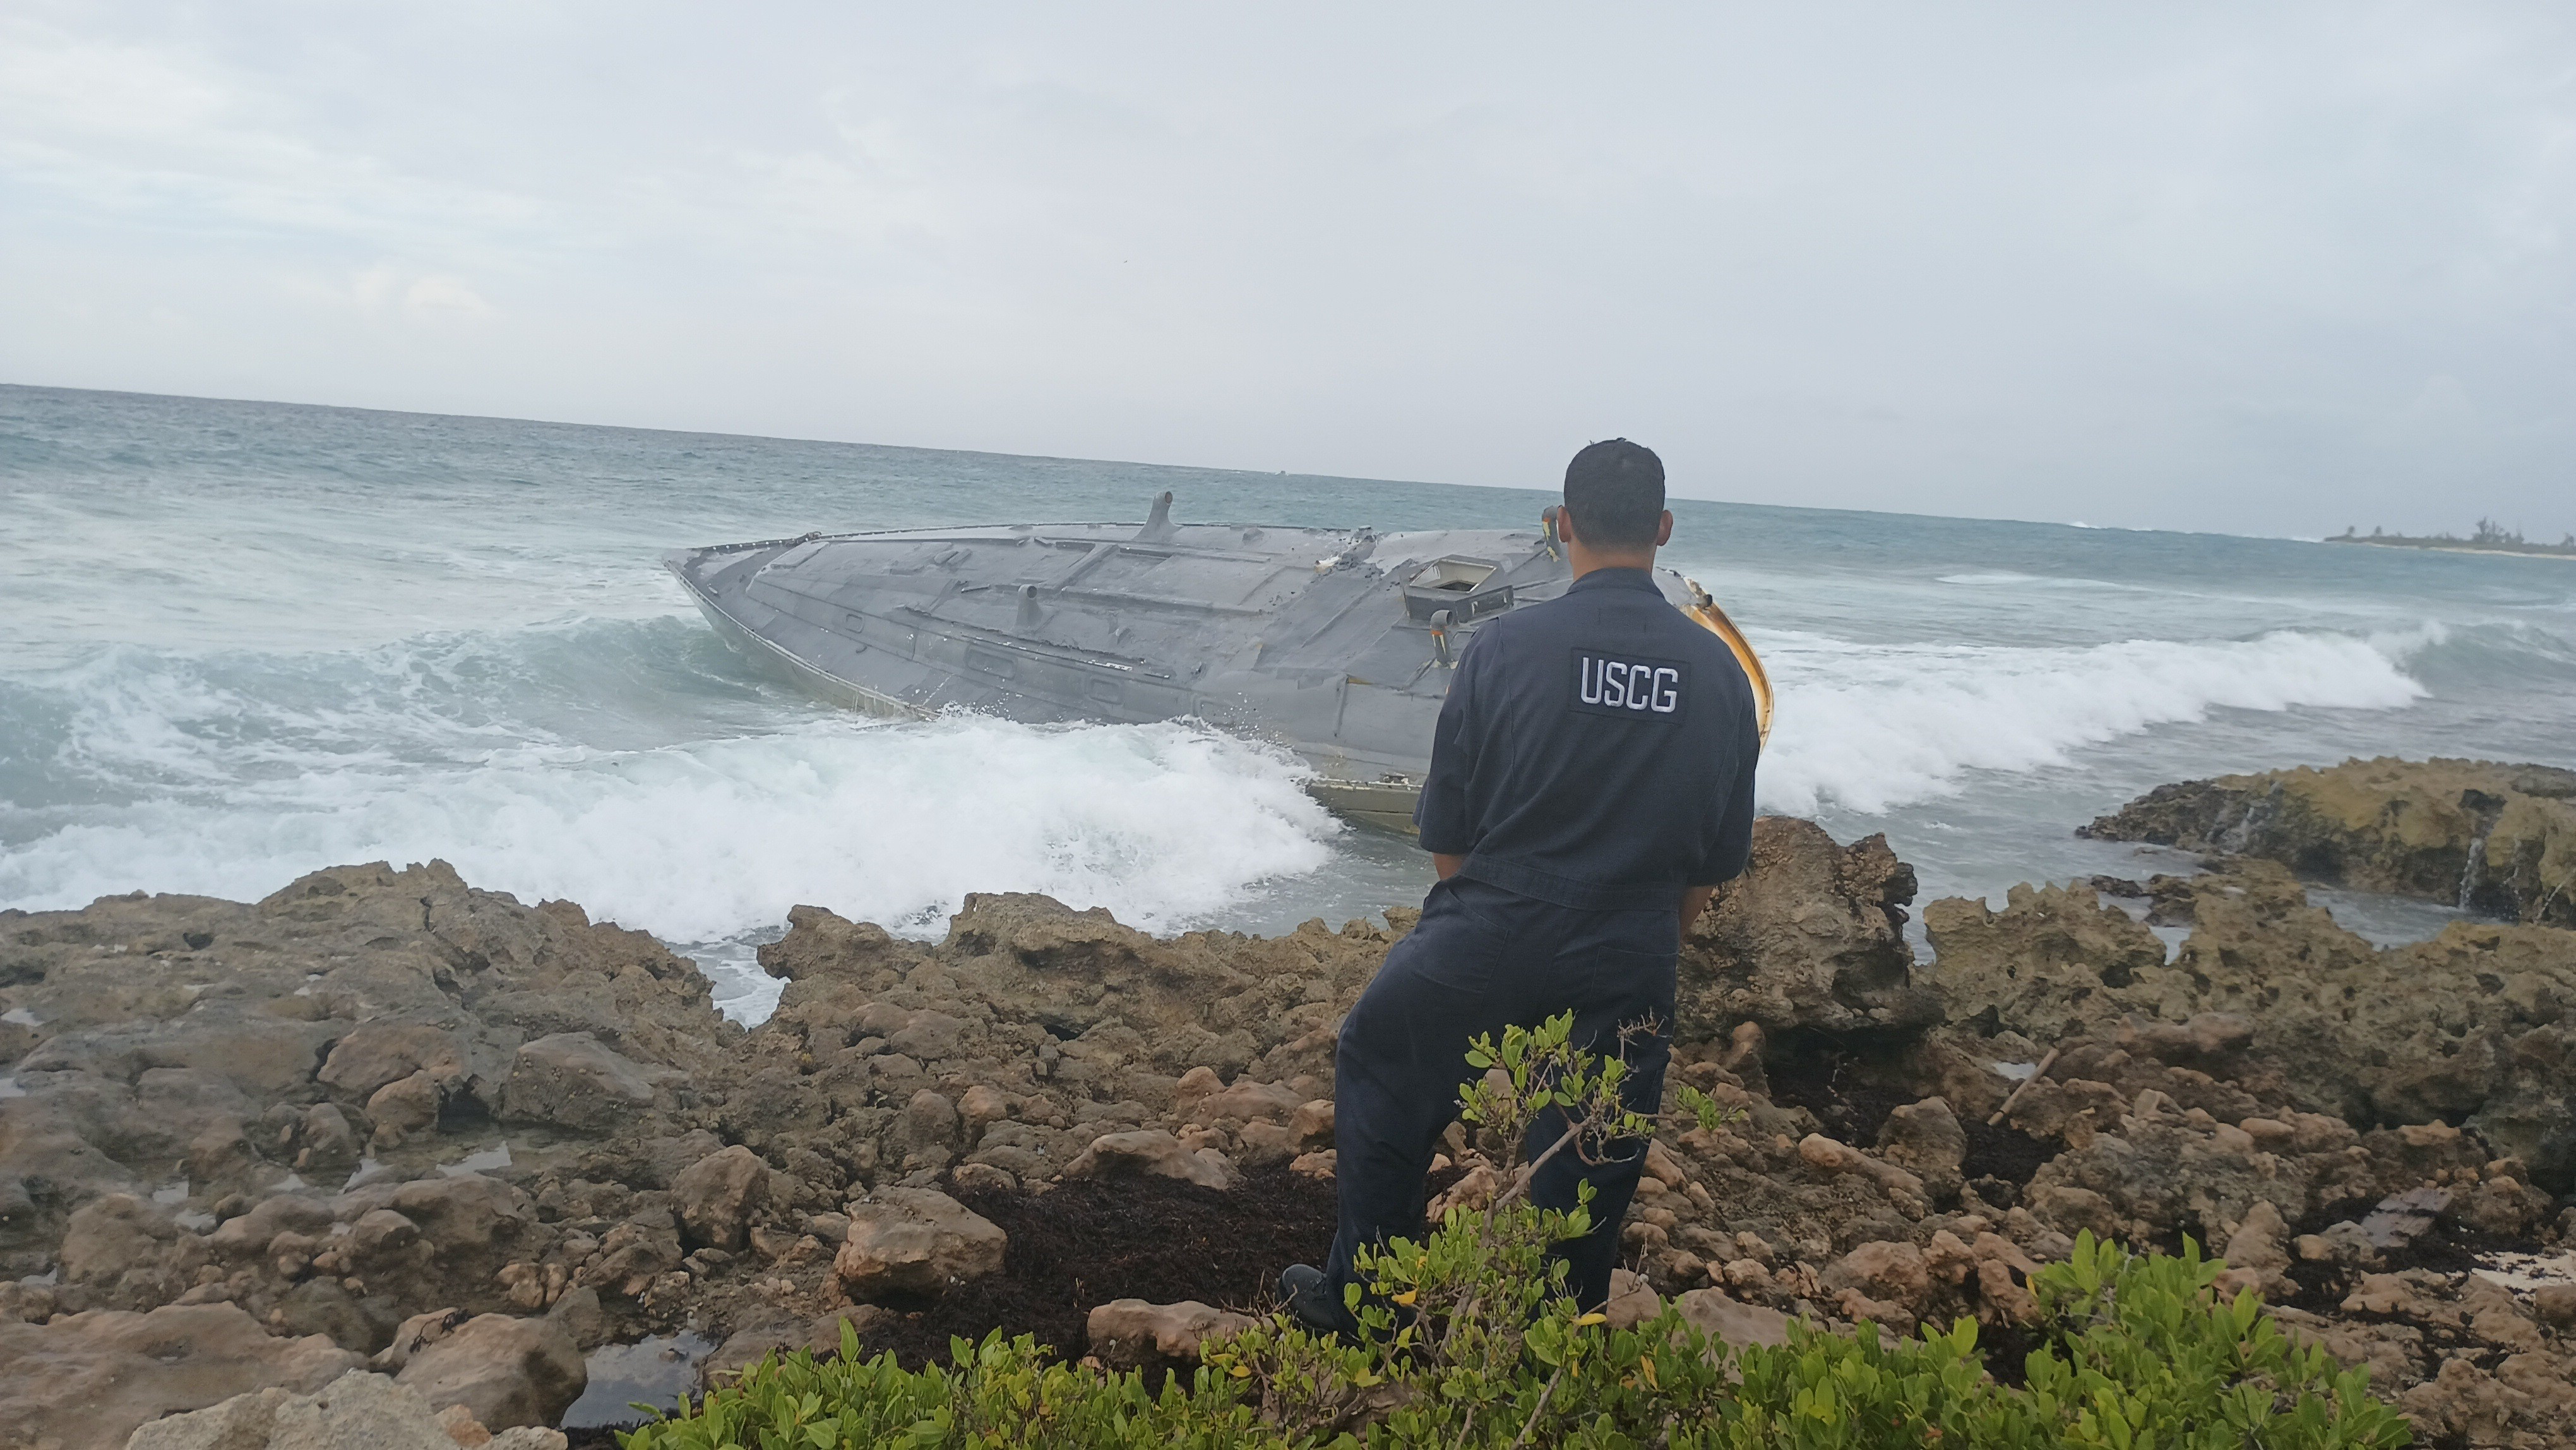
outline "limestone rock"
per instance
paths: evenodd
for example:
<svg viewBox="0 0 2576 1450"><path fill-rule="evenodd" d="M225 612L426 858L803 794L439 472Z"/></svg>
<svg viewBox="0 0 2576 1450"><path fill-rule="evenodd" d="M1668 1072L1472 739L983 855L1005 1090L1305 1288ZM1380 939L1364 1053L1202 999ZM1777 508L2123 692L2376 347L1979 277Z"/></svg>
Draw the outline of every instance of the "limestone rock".
<svg viewBox="0 0 2576 1450"><path fill-rule="evenodd" d="M2268 858L2329 884L2419 896L2503 916L2576 925L2576 899L2560 884L2576 876L2576 770L2450 759L2411 762L2385 757L2335 766L2222 777L2162 786L2084 829L2093 836Z"/></svg>
<svg viewBox="0 0 2576 1450"><path fill-rule="evenodd" d="M1251 1317L1216 1309L1197 1300L1155 1305L1139 1298L1113 1300L1091 1309L1086 1323L1091 1353L1112 1370L1197 1362L1204 1341L1236 1334L1256 1323Z"/></svg>
<svg viewBox="0 0 2576 1450"><path fill-rule="evenodd" d="M2288 1228L2277 1207L2268 1200L2255 1200L2234 1233L2226 1241L2221 1255L2228 1267L2218 1283L2223 1292L2249 1287L2268 1297L2278 1296L2292 1287L2284 1272L2291 1262Z"/></svg>
<svg viewBox="0 0 2576 1450"><path fill-rule="evenodd" d="M519 1047L503 1090L506 1120L543 1123L570 1129L598 1131L614 1128L654 1102L653 1084L637 1064L604 1045L588 1032L563 1032L538 1038Z"/></svg>
<svg viewBox="0 0 2576 1450"><path fill-rule="evenodd" d="M1603 1309L1607 1319L1607 1327L1613 1330L1633 1329L1656 1318L1662 1311L1662 1301L1643 1277L1627 1269L1613 1269L1609 1294Z"/></svg>
<svg viewBox="0 0 2576 1450"><path fill-rule="evenodd" d="M274 1388L236 1397L205 1409L153 1421L136 1431L126 1450L460 1450L463 1444L492 1445L490 1433L466 1415L458 1428L472 1426L470 1441L459 1441L419 1394L381 1375L352 1370L313 1394L297 1394Z"/></svg>
<svg viewBox="0 0 2576 1450"><path fill-rule="evenodd" d="M1188 1149L1170 1131L1147 1129L1099 1136L1065 1168L1066 1177L1109 1177L1124 1174L1140 1174L1167 1177L1219 1189L1232 1188L1235 1178L1231 1164L1215 1149Z"/></svg>
<svg viewBox="0 0 2576 1450"><path fill-rule="evenodd" d="M1937 1096L1892 1110L1877 1139L1880 1153L1885 1160L1917 1175L1930 1197L1943 1202L1956 1196L1964 1182L1961 1171L1968 1147L1967 1134L1946 1100Z"/></svg>
<svg viewBox="0 0 2576 1450"><path fill-rule="evenodd" d="M418 1071L377 1088L365 1101L364 1114L378 1135L391 1135L389 1146L398 1145L400 1138L435 1126L445 1097L439 1081L427 1071Z"/></svg>
<svg viewBox="0 0 2576 1450"><path fill-rule="evenodd" d="M1844 848L1810 821L1767 816L1755 822L1751 865L1746 874L1722 887L1690 933L1681 956L1677 1008L1680 1030L1692 1039L1723 1035L1740 1022L1755 1021L1773 1038L1792 1031L1891 1033L1918 1030L1938 1019L1939 1000L1913 981L1913 953L1902 932L1915 887L1914 873L1875 835Z"/></svg>
<svg viewBox="0 0 2576 1450"><path fill-rule="evenodd" d="M438 1409L461 1403L486 1427L552 1426L581 1394L589 1381L582 1354L562 1328L552 1321L491 1314L474 1317L410 1356L395 1380Z"/></svg>
<svg viewBox="0 0 2576 1450"><path fill-rule="evenodd" d="M1879 1241L1859 1246L1828 1267L1820 1279L1827 1291L1857 1290L1876 1301L1907 1307L1926 1300L1933 1282L1924 1252L1910 1241Z"/></svg>
<svg viewBox="0 0 2576 1450"><path fill-rule="evenodd" d="M674 1179L671 1190L682 1221L684 1242L694 1247L714 1247L730 1251L744 1247L751 1219L767 1204L770 1186L768 1165L747 1147L735 1145L698 1160Z"/></svg>
<svg viewBox="0 0 2576 1450"><path fill-rule="evenodd" d="M230 1303L162 1307L147 1313L91 1311L44 1324L0 1323L0 1432L29 1447L50 1441L68 1450L122 1446L139 1425L169 1414L202 1409L241 1394L272 1387L295 1392L316 1391L357 1365L357 1356L320 1337L274 1339L248 1315Z"/></svg>
<svg viewBox="0 0 2576 1450"><path fill-rule="evenodd" d="M317 1079L353 1101L364 1102L389 1085L418 1074L431 1084L457 1082L467 1075L466 1048L451 1029L425 1024L369 1023L360 1025L336 1042Z"/></svg>
<svg viewBox="0 0 2576 1450"><path fill-rule="evenodd" d="M1762 1345L1776 1347L1786 1345L1789 1316L1777 1310L1738 1301L1719 1288L1705 1288L1684 1293L1675 1301L1683 1319L1714 1341L1733 1346Z"/></svg>
<svg viewBox="0 0 2576 1450"><path fill-rule="evenodd" d="M882 1189L874 1198L850 1204L848 1237L833 1260L835 1273L850 1296L866 1301L888 1295L935 1295L953 1284L1000 1272L1008 1245L1003 1230L936 1190L900 1188Z"/></svg>
<svg viewBox="0 0 2576 1450"><path fill-rule="evenodd" d="M908 1167L943 1167L957 1143L962 1124L960 1113L948 1097L926 1088L914 1091L897 1121L891 1141L900 1151L902 1162Z"/></svg>
<svg viewBox="0 0 2576 1450"><path fill-rule="evenodd" d="M2231 1122L2255 1116L2281 1122L2296 1110L2365 1124L2466 1120L2501 1154L2525 1160L2533 1186L2556 1193L2576 1186L2576 1114L2564 1085L2576 1067L2576 1036L2565 1027L2566 1004L2576 1003L2576 933L2547 927L2456 921L2431 940L2383 950L2337 925L2278 864L2245 860L2194 882L2193 931L2168 966L2149 932L2080 890L2017 891L2001 914L1974 902L1935 902L1925 916L1953 1020L2056 1044L2092 1041L2097 1061L2085 1067L2061 1062L2054 1076L2117 1078L2130 1092L2149 1085Z"/></svg>
<svg viewBox="0 0 2576 1450"><path fill-rule="evenodd" d="M1924 924L1938 958L1933 974L1954 1020L1993 1012L1998 1025L2051 1045L2091 1025L2100 1015L2092 1003L2107 988L2126 988L2165 969L2165 945L2144 925L2115 907L2102 905L2091 888L2017 885L2008 892L2006 909L1998 913L1978 899L1943 899L1925 907Z"/></svg>

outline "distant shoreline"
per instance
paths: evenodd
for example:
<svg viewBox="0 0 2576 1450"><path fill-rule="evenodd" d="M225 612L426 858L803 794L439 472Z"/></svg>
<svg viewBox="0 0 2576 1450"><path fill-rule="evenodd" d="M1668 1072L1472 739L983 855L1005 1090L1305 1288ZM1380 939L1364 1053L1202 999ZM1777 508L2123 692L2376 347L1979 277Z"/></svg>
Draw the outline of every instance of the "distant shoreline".
<svg viewBox="0 0 2576 1450"><path fill-rule="evenodd" d="M2385 537L2329 536L2322 543L2367 546L2425 551L2556 559L2576 562L2576 550L2564 546L2532 545L2518 548L2476 544L2466 540L2426 540Z"/></svg>

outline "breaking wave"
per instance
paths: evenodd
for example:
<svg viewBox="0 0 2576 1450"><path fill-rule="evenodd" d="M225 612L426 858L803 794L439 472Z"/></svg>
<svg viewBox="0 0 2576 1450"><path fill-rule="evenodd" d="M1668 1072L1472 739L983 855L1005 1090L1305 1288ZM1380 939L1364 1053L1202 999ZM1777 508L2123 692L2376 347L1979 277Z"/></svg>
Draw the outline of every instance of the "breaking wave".
<svg viewBox="0 0 2576 1450"><path fill-rule="evenodd" d="M0 904L48 910L138 888L255 900L310 869L351 861L447 859L477 886L578 901L594 914L685 944L776 931L791 905L808 902L914 934L934 933L969 891L1039 891L1155 931L1202 921L1265 881L1315 871L1345 828L1301 790L1305 767L1283 753L1191 725L1034 727L975 717L890 725L769 693L764 685L720 673L721 647L691 620L593 624L530 635L433 640L359 655L169 657L123 648L40 678L0 682ZM602 677L541 684L548 660L575 654Z"/></svg>
<svg viewBox="0 0 2576 1450"><path fill-rule="evenodd" d="M1975 770L2022 771L2067 764L2073 751L2167 724L2200 721L2219 708L2276 712L2302 708L2389 710L2407 706L2429 693L2404 667L2414 654L2445 637L2439 625L2414 632L2365 638L2325 631L2278 631L2247 640L2211 642L2138 640L2087 647L2043 648L1960 645L1863 645L1802 633L1756 639L1779 693L1774 733L1760 773L1764 809L1803 815L1828 805L1869 814L1958 792Z"/></svg>

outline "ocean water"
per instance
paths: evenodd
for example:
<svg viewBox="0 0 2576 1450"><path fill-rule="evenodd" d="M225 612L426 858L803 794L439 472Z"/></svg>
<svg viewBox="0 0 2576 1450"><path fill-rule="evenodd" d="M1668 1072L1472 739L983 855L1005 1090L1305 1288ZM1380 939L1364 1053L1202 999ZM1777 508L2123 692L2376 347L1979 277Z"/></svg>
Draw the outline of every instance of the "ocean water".
<svg viewBox="0 0 2576 1450"><path fill-rule="evenodd" d="M725 649L657 564L663 548L838 529L1141 517L1152 494L1173 489L1180 518L1391 528L1525 525L1548 499L1532 491L1276 475L0 386L0 905L55 909L134 889L254 898L327 863L446 858L477 885L577 902L698 956L734 1013L761 1016L775 995L749 958L799 901L931 936L969 890L1038 890L1160 932L1208 924L1269 932L1418 901L1430 873L1410 843L1343 825L1303 796L1292 759L1193 726L1037 728L972 717L889 725L810 700ZM2484 756L2576 765L2576 563L2216 536L1680 501L1669 561L1709 586L1765 655L1780 695L1761 787L1767 809L1815 816L1841 838L1884 831L1933 895L2001 895L2013 882L2157 870L2156 852L2074 838L2072 828L2164 780L2378 754ZM2429 933L2446 914L2429 906L2338 895L2338 914L2383 940ZM2086 512L2081 479L2068 481L2066 514Z"/></svg>

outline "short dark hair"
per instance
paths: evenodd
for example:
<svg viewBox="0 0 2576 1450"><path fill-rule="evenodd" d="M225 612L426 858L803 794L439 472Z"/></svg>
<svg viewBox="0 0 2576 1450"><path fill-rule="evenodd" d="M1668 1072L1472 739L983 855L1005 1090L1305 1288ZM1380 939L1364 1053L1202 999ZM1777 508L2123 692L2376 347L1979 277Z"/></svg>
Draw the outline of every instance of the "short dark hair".
<svg viewBox="0 0 2576 1450"><path fill-rule="evenodd" d="M1617 549L1654 545L1666 502L1664 469L1658 456L1651 450L1622 438L1592 443L1578 452L1567 467L1563 491L1565 507L1576 521L1578 537L1587 544Z"/></svg>

